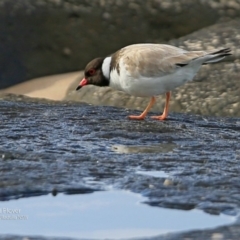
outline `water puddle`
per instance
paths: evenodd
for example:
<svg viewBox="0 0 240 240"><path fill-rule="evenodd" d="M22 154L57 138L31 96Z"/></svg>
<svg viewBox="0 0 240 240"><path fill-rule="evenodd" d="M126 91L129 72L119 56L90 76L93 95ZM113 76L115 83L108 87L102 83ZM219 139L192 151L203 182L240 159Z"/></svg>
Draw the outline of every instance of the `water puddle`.
<svg viewBox="0 0 240 240"><path fill-rule="evenodd" d="M137 171L136 174L144 175L149 176L155 177L158 178L166 178L170 176L163 171Z"/></svg>
<svg viewBox="0 0 240 240"><path fill-rule="evenodd" d="M60 194L55 197L51 195L0 202L0 230L1 234L33 235L63 237L71 237L97 239L102 239L106 238L117 239L148 237L156 236L165 233L198 229L211 228L232 223L236 218L224 215L217 216L207 214L199 210L184 211L153 207L140 203L147 199L140 195L125 191L107 191L105 192L96 192L91 194L73 195L68 195Z"/></svg>
<svg viewBox="0 0 240 240"><path fill-rule="evenodd" d="M172 143L163 143L161 144L148 146L144 145L114 145L112 146L112 150L118 153L126 154L137 153L164 153L171 152L176 146L176 144Z"/></svg>

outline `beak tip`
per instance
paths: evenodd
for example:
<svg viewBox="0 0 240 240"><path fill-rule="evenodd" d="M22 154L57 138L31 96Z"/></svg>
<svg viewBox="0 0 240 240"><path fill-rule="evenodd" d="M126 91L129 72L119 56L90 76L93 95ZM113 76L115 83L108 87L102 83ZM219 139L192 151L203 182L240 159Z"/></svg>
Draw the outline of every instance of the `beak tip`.
<svg viewBox="0 0 240 240"><path fill-rule="evenodd" d="M86 78L83 78L80 82L76 89L76 91L77 91L83 87L84 86L88 84L88 82Z"/></svg>

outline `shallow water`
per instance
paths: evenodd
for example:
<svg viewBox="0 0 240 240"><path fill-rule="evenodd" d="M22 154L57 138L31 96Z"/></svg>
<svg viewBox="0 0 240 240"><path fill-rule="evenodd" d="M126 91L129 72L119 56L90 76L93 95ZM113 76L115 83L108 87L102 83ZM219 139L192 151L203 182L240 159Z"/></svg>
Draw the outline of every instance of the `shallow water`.
<svg viewBox="0 0 240 240"><path fill-rule="evenodd" d="M206 214L199 210L184 211L180 210L172 210L161 208L153 208L141 203L147 199L140 195L132 193L128 191L106 191L102 192L96 192L92 194L72 195L68 195L60 194L55 197L50 195L37 197L26 198L18 200L14 200L0 203L0 219L4 217L11 217L19 220L0 220L0 234L33 235L82 238L99 239L104 239L108 238L115 239L124 239L146 237L151 237L166 233L196 229L200 229L211 228L232 223L236 218L223 215L217 216ZM6 213L6 211L10 212L15 210L15 213Z"/></svg>
<svg viewBox="0 0 240 240"><path fill-rule="evenodd" d="M137 145L133 146L121 145L114 145L112 146L112 150L118 153L123 153L127 154L136 153L163 153L172 152L176 146L176 144L170 142L168 143L163 143L161 144L148 146L144 145Z"/></svg>

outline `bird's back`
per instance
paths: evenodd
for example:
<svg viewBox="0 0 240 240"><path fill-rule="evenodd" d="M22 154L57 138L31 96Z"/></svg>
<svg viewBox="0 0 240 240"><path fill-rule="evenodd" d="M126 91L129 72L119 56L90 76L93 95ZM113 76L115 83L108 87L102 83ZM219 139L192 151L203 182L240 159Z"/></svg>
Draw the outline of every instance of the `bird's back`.
<svg viewBox="0 0 240 240"><path fill-rule="evenodd" d="M159 77L173 72L177 68L176 64L186 63L192 59L206 54L206 52L200 51L190 52L173 46L161 44L133 44L135 45L130 45L121 49L112 56L113 60L112 69L116 68L119 69L119 66L117 66L121 60L125 68L131 75L132 77L137 78L141 76L146 77Z"/></svg>

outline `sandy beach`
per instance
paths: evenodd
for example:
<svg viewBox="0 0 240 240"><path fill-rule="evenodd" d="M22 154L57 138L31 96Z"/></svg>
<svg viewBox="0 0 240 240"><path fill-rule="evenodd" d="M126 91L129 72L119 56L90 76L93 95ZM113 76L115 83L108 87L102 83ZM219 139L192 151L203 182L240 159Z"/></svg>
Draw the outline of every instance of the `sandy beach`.
<svg viewBox="0 0 240 240"><path fill-rule="evenodd" d="M72 85L78 76L79 78L79 76L81 72L73 72L71 73L59 74L37 78L18 84L5 89L0 90L0 93L9 93L25 95L25 96L37 98L42 98L54 100L63 100L66 95L68 88Z"/></svg>

